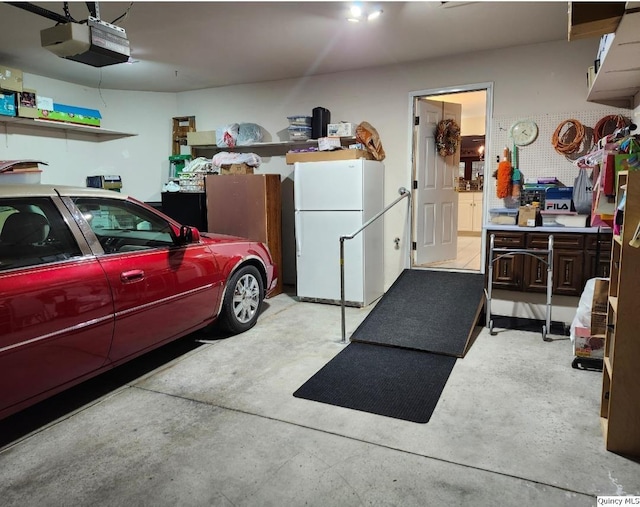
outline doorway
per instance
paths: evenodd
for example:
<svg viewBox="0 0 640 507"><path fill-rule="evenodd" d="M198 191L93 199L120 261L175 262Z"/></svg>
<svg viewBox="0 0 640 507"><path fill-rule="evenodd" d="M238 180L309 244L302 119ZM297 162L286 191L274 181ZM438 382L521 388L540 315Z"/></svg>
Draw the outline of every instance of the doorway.
<svg viewBox="0 0 640 507"><path fill-rule="evenodd" d="M414 92L410 95L412 118L413 139L411 153L413 181L412 244L411 267L457 271L484 272L484 240L482 229L487 214L485 178L491 177L491 170L486 161L491 160L489 132L492 107L492 82L480 84ZM434 133L439 120L456 119L460 128L460 144L455 155L442 155L437 152ZM441 104L442 115L437 115L432 108L437 103ZM454 116L459 109L459 117ZM437 194L440 199L432 199Z"/></svg>

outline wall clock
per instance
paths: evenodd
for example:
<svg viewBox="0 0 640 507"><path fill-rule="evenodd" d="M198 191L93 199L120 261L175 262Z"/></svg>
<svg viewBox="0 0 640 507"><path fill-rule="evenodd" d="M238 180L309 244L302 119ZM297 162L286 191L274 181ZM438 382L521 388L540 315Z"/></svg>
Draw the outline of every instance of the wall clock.
<svg viewBox="0 0 640 507"><path fill-rule="evenodd" d="M519 120L512 124L509 130L509 134L513 141L518 146L525 146L531 144L537 138L538 132L538 126L533 120Z"/></svg>

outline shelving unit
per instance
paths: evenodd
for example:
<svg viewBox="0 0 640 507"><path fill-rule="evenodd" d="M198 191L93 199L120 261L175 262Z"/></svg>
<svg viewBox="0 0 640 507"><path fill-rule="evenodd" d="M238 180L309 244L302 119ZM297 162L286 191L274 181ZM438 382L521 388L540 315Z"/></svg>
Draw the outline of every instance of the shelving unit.
<svg viewBox="0 0 640 507"><path fill-rule="evenodd" d="M623 455L640 456L640 396L640 376L637 371L640 360L640 340L638 334L640 327L640 302L637 295L640 284L640 249L630 245L640 220L640 171L623 171L619 173L617 199L619 203L625 184L627 195L624 210L624 223L621 234L613 238L608 304L608 312L604 359L602 396L601 401L601 422L607 450Z"/></svg>
<svg viewBox="0 0 640 507"><path fill-rule="evenodd" d="M640 12L626 12L622 18L615 32L615 36L605 57L600 63L598 72L587 96L587 101L618 107L635 108L634 97L640 90L640 58L638 50L640 43Z"/></svg>
<svg viewBox="0 0 640 507"><path fill-rule="evenodd" d="M0 131L0 133L19 133L24 132L28 134L38 133L42 135L53 135L54 132L64 132L67 137L78 140L84 140L100 142L134 136L138 135L136 134L103 129L103 128L70 123L28 118L0 116L0 124L4 124L4 132Z"/></svg>

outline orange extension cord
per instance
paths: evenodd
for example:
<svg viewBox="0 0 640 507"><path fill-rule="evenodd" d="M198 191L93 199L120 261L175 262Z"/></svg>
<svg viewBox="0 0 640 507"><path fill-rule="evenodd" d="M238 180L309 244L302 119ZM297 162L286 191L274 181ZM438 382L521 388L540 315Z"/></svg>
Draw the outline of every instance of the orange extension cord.
<svg viewBox="0 0 640 507"><path fill-rule="evenodd" d="M552 144L555 150L559 153L565 155L571 154L579 151L581 145L584 139L585 131L584 127L578 120L572 119L568 119L561 123L554 132L552 138ZM572 126L575 130L575 135L572 141L568 141L568 136ZM563 131L566 126L568 128Z"/></svg>

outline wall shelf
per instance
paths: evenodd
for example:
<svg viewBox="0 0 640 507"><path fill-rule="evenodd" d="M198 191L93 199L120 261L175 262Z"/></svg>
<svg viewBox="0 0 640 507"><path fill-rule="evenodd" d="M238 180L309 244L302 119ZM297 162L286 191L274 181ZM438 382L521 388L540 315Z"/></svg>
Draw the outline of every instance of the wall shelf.
<svg viewBox="0 0 640 507"><path fill-rule="evenodd" d="M292 150L309 148L318 146L318 140L306 140L304 141L261 142L248 145L229 147L222 147L215 145L190 145L196 152L197 156L209 156L216 153L224 151L235 152L253 152L267 156L284 156L288 152ZM355 143L355 137L341 137L341 143L343 146Z"/></svg>
<svg viewBox="0 0 640 507"><path fill-rule="evenodd" d="M640 12L626 12L622 18L610 47L601 63L587 97L588 101L616 107L622 107L631 108L635 107L634 98L640 90L640 60L638 56L640 49Z"/></svg>
<svg viewBox="0 0 640 507"><path fill-rule="evenodd" d="M0 124L5 124L5 133L24 131L25 134L51 135L55 132L64 132L67 137L79 140L84 140L100 142L134 136L137 134L116 131L95 127L63 122L56 122L47 120L16 117L8 117L0 116Z"/></svg>

